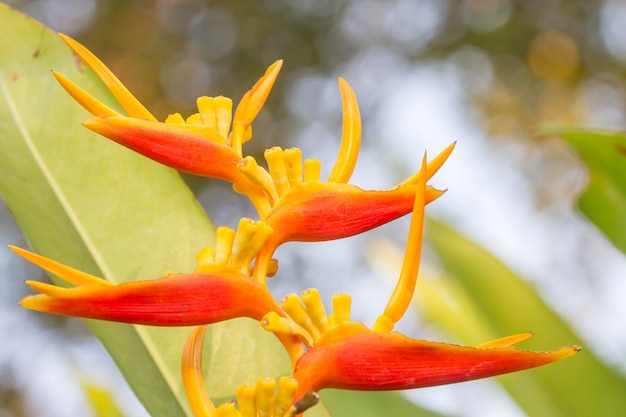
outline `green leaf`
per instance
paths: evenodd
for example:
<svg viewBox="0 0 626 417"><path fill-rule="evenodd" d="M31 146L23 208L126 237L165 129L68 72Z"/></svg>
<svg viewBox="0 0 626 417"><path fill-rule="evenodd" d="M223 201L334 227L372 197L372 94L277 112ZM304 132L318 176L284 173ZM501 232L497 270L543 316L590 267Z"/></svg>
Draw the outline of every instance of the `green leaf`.
<svg viewBox="0 0 626 417"><path fill-rule="evenodd" d="M80 124L90 116L58 86L50 73L51 68L59 71L95 96L111 105L115 104L101 82L76 59L51 30L0 3L0 25L4 29L0 41L0 191L32 248L43 255L117 283L131 280L156 278L168 271L188 272L193 270L196 252L214 241L214 228L202 208L176 172L151 161L84 129ZM136 326L90 320L87 324L105 346L137 395L152 416L191 416L180 378L180 361L184 344L191 329ZM218 398L232 398L235 386L254 381L261 375L281 375L289 372L289 358L272 335L261 330L259 324L245 318L209 326L205 355L208 385ZM1 277L20 280L33 277Z"/></svg>
<svg viewBox="0 0 626 417"><path fill-rule="evenodd" d="M408 400L399 392L365 392L341 390L330 389L321 392L321 396L327 406L334 415L341 416L376 417L396 416L425 417L440 417L443 415L425 409L414 404Z"/></svg>
<svg viewBox="0 0 626 417"><path fill-rule="evenodd" d="M578 203L581 210L612 242L618 248L626 254L626 133L558 126L545 126L539 131L543 134L550 134L562 136L578 153L589 169L589 182L585 191L581 194Z"/></svg>
<svg viewBox="0 0 626 417"><path fill-rule="evenodd" d="M618 415L626 409L626 380L614 370L604 365L575 333L542 300L533 288L485 250L444 225L429 220L426 231L427 238L449 276L442 279L449 281L450 291L443 291L447 284L441 282L436 291L428 291L429 297L418 300L435 322L446 316L446 330L456 335L464 344L473 345L504 336L531 331L535 332L535 337L519 346L533 350L548 350L564 345L578 344L583 346L583 350L573 357L547 366L499 377L498 379L523 409L533 416L573 417ZM423 280L421 284L423 288L427 280ZM467 328L477 333L468 332Z"/></svg>

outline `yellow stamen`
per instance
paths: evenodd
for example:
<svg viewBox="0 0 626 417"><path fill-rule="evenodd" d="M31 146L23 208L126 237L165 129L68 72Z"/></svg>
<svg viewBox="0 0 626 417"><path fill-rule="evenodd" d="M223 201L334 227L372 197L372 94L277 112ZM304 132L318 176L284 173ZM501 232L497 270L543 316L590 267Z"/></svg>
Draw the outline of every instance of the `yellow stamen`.
<svg viewBox="0 0 626 417"><path fill-rule="evenodd" d="M22 257L34 264L72 284L78 286L89 284L94 284L106 286L112 286L113 284L101 278L64 265L58 262L17 247L9 245L9 248Z"/></svg>
<svg viewBox="0 0 626 417"><path fill-rule="evenodd" d="M274 409L274 397L276 385L275 378L265 377L257 379L256 392L257 415L260 417L271 417Z"/></svg>
<svg viewBox="0 0 626 417"><path fill-rule="evenodd" d="M295 294L291 294L284 297L281 301L281 305L284 311L288 314L290 318L307 331L315 341L319 335L319 331L313 324L311 318L300 301L300 299Z"/></svg>
<svg viewBox="0 0 626 417"><path fill-rule="evenodd" d="M237 233L232 229L225 226L217 227L216 234L215 262L222 264L227 264L231 256L232 248L234 239Z"/></svg>
<svg viewBox="0 0 626 417"><path fill-rule="evenodd" d="M264 222L260 221L256 221L246 218L240 220L233 246L230 263L232 265L241 271L244 275L248 276L250 271L250 267L252 260L262 248L273 231L271 227Z"/></svg>
<svg viewBox="0 0 626 417"><path fill-rule="evenodd" d="M203 124L216 130L223 136L226 138L229 133L230 126L232 119L232 100L223 96L213 97L202 96L197 99L197 105L201 119Z"/></svg>
<svg viewBox="0 0 626 417"><path fill-rule="evenodd" d="M277 391L275 399L275 404L273 412L273 417L284 417L290 410L293 397L296 392L298 386L298 382L294 378L286 377L279 378Z"/></svg>
<svg viewBox="0 0 626 417"><path fill-rule="evenodd" d="M100 117L119 116L120 114L95 98L91 95L64 76L56 71L52 71L53 75L59 83L81 106L94 115Z"/></svg>
<svg viewBox="0 0 626 417"><path fill-rule="evenodd" d="M495 348L512 346L516 344L529 339L533 336L533 332L528 332L530 333L526 333L508 336L487 342L474 346L477 348Z"/></svg>
<svg viewBox="0 0 626 417"><path fill-rule="evenodd" d="M292 335L298 336L307 347L313 346L315 342L311 335L302 327L290 318L282 317L274 312L269 312L261 319L261 326L266 330L277 334Z"/></svg>
<svg viewBox="0 0 626 417"><path fill-rule="evenodd" d="M257 226L254 220L247 218L242 218L239 222L232 244L232 248L228 264L235 266L241 262L241 258L246 256L247 247L257 230Z"/></svg>
<svg viewBox="0 0 626 417"><path fill-rule="evenodd" d="M216 417L216 409L207 393L202 374L202 349L205 333L205 326L197 326L188 338L184 349L181 367L183 384L190 405L195 416L202 417Z"/></svg>
<svg viewBox="0 0 626 417"><path fill-rule="evenodd" d="M235 392L240 413L241 413L242 417L257 417L256 398L256 387L251 384L246 384L237 388Z"/></svg>
<svg viewBox="0 0 626 417"><path fill-rule="evenodd" d="M333 321L332 325L336 326L350 322L350 316L351 296L347 294L337 294L332 297L333 311L333 316L332 314Z"/></svg>
<svg viewBox="0 0 626 417"><path fill-rule="evenodd" d="M60 37L85 64L93 70L96 74L105 84L110 91L131 117L139 118L152 121L156 121L156 119L130 92L110 70L107 66L93 54L89 50L79 43L66 35L59 34Z"/></svg>
<svg viewBox="0 0 626 417"><path fill-rule="evenodd" d="M308 159L304 161L304 181L314 181L320 179L321 167L321 162L316 159Z"/></svg>
<svg viewBox="0 0 626 417"><path fill-rule="evenodd" d="M314 288L311 288L301 293L301 297L307 312L311 319L314 325L320 333L327 331L329 327L327 315L318 290Z"/></svg>
<svg viewBox="0 0 626 417"><path fill-rule="evenodd" d="M284 150L284 154L285 162L287 166L287 173L290 187L294 187L302 183L303 179L302 153L299 148L292 148Z"/></svg>
<svg viewBox="0 0 626 417"><path fill-rule="evenodd" d="M343 122L342 139L337 160L328 178L328 182L347 183L351 176L355 167L360 146L361 136L361 123L360 114L357 101L354 92L345 79L341 78L338 80L342 98L343 116Z"/></svg>
<svg viewBox="0 0 626 417"><path fill-rule="evenodd" d="M413 296L417 279L420 263L424 222L424 215L426 184L426 155L424 155L418 181L412 216L402 268L398 282L388 302L383 315L395 323L403 316L407 309ZM374 325L373 329L377 331L390 331L389 326L389 320L382 319Z"/></svg>
<svg viewBox="0 0 626 417"><path fill-rule="evenodd" d="M289 189L289 179L283 150L279 147L275 146L265 151L264 155L268 164L269 172L271 176L278 195L281 198Z"/></svg>
<svg viewBox="0 0 626 417"><path fill-rule="evenodd" d="M427 165L426 172L427 170L427 175L426 180L432 178L445 162L451 154L455 147L456 143L455 141L449 145L439 154L431 161ZM401 183L399 185L417 184L421 170L416 173Z"/></svg>
<svg viewBox="0 0 626 417"><path fill-rule="evenodd" d="M265 194L266 197L272 206L277 201L279 197L274 185L271 175L264 169L259 166L254 158L250 156L246 156L238 167L241 173L245 175L251 182L261 188Z"/></svg>

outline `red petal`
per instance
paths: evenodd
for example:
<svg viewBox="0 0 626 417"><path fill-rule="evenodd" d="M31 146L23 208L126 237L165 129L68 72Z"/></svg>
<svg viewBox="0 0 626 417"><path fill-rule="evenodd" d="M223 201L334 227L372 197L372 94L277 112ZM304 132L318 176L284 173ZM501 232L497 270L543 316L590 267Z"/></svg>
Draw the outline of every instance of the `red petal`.
<svg viewBox="0 0 626 417"><path fill-rule="evenodd" d="M317 181L309 181L291 190L283 196L265 220L275 231L274 235L280 235L280 241L322 241L342 238L362 233L412 212L416 191L416 186L405 186L385 191L365 191L354 185L339 183L328 183ZM426 194L426 204L441 196L440 191L429 188Z"/></svg>
<svg viewBox="0 0 626 417"><path fill-rule="evenodd" d="M83 123L86 127L124 146L158 162L178 170L197 175L221 179L233 183L249 181L236 168L241 162L241 158L214 129L204 127L154 122L120 116L102 118L93 118Z"/></svg>
<svg viewBox="0 0 626 417"><path fill-rule="evenodd" d="M366 191L351 184L308 181L286 192L264 220L274 231L257 257L255 277L267 270L271 258L277 247L286 242L293 241L315 242L345 238L365 232L410 213L413 208L417 186L407 185L384 191ZM425 202L429 204L444 193L429 186L426 190Z"/></svg>
<svg viewBox="0 0 626 417"><path fill-rule="evenodd" d="M310 390L317 391L324 388L334 388L360 390L391 390L419 388L478 379L522 370L544 365L571 356L579 350L577 346L561 348L550 352L531 352L514 347L492 348L479 348L410 339L398 333L384 333L364 331L347 337L336 336L331 339L321 341L302 356L296 365L293 375L299 382L297 397ZM337 327L338 333L344 332Z"/></svg>
<svg viewBox="0 0 626 417"><path fill-rule="evenodd" d="M174 274L157 280L128 282L113 286L105 286L90 284L68 289L39 283L28 283L34 288L44 293L27 297L19 304L31 309L50 313L128 323L164 326L187 326L213 323L237 317L249 317L258 321L269 311L280 312L280 308L266 288L246 278L227 276L192 274Z"/></svg>

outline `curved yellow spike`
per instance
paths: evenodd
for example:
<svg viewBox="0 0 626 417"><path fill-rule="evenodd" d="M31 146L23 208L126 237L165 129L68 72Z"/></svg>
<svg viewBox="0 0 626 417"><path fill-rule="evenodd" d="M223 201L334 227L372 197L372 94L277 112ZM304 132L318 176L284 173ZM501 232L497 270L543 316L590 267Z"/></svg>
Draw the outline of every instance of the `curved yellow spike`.
<svg viewBox="0 0 626 417"><path fill-rule="evenodd" d="M342 138L339 153L335 164L329 176L328 182L347 183L351 176L355 167L360 147L361 137L361 119L357 101L354 92L346 80L340 77L338 80L342 98L343 118L343 123Z"/></svg>
<svg viewBox="0 0 626 417"><path fill-rule="evenodd" d="M27 260L34 264L72 284L78 286L89 284L95 284L105 286L112 286L115 285L101 278L64 265L61 263L23 249L9 245L10 249Z"/></svg>
<svg viewBox="0 0 626 417"><path fill-rule="evenodd" d="M420 263L423 233L424 223L424 216L426 185L426 155L424 155L420 171L421 175L419 176L407 243L401 272L398 281L388 302L383 315L395 323L403 316L407 309L413 296L417 279ZM375 323L374 330L381 331L390 331L388 319L381 321L377 321L378 326L384 324L383 328L378 327Z"/></svg>
<svg viewBox="0 0 626 417"><path fill-rule="evenodd" d="M436 173L443 165L451 154L457 144L454 142L449 145L432 160L428 163L426 168L427 174L426 181L433 177ZM416 184L419 177L420 173L419 171L413 175L399 184L401 185L412 184Z"/></svg>
<svg viewBox="0 0 626 417"><path fill-rule="evenodd" d="M216 417L216 410L207 392L202 373L202 348L206 331L205 326L198 326L192 332L188 338L184 348L181 366L182 378L187 398L195 416L200 417Z"/></svg>
<svg viewBox="0 0 626 417"><path fill-rule="evenodd" d="M508 347L529 339L533 336L533 332L518 334L504 337L487 342L474 346L477 348L491 348Z"/></svg>
<svg viewBox="0 0 626 417"><path fill-rule="evenodd" d="M251 125L264 105L282 66L282 60L277 60L267 68L265 73L255 84L249 91L245 93L235 111L233 119L230 143L232 148L241 155L241 148L243 144L251 138Z"/></svg>
<svg viewBox="0 0 626 417"><path fill-rule="evenodd" d="M153 121L158 121L130 92L103 62L99 59L85 47L78 42L66 35L59 33L58 35L83 62L95 72L98 77L102 80L110 91L128 113L132 117Z"/></svg>
<svg viewBox="0 0 626 417"><path fill-rule="evenodd" d="M100 117L119 116L120 114L95 98L77 85L61 74L53 70L52 73L55 78L64 89L69 94L83 107L88 111L94 115Z"/></svg>
<svg viewBox="0 0 626 417"><path fill-rule="evenodd" d="M233 124L238 122L245 126L249 126L256 117L265 103L273 86L275 81L282 66L283 60L277 60L267 68L265 73L243 97L235 112L233 120Z"/></svg>
<svg viewBox="0 0 626 417"><path fill-rule="evenodd" d="M34 290L40 293L40 294L26 296L18 303L23 307L35 310L41 310L38 307L40 303L50 299L51 298L59 298L65 296L70 289L38 281L27 280L25 283Z"/></svg>

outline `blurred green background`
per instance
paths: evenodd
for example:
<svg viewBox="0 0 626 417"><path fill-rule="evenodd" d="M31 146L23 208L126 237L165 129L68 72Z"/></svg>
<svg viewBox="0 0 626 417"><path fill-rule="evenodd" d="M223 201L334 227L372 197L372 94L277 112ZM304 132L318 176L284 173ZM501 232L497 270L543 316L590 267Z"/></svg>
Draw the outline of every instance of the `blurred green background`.
<svg viewBox="0 0 626 417"><path fill-rule="evenodd" d="M625 130L626 2L618 1L395 0L391 1L274 0L260 1L137 1L43 0L7 2L48 26L76 38L102 59L155 115L161 119L171 112L193 113L197 96L224 94L236 102L276 58L286 60L270 99L254 125L254 140L247 144L244 152L258 156L271 145L303 147L304 156L321 158L327 173L335 159L340 135L341 111L336 76L346 77L357 93L364 123L363 153L351 182L365 188L387 188L412 174L425 148L432 156L454 140L458 148L432 184L450 191L428 209L430 215L451 225L488 249L528 282L582 339L557 341L560 345L580 343L623 379L626 368L625 258L575 208L577 196L586 183L586 171L573 151L560 139L535 136L535 126L554 122ZM49 317L21 311L15 304L27 291L20 282L39 273L2 254L2 274L13 277L2 297L2 347L0 351L0 416L31 416L82 415L89 406L81 399L80 379L95 380L113 393L121 383L102 352L78 320ZM365 236L317 245L288 245L278 253L283 278L272 285L278 296L314 285L320 288L327 302L333 292L348 291L355 297L355 314L369 325L385 305L379 294L390 286L371 267L367 249L381 253L374 239L383 235L402 246L406 238L407 218ZM410 398L445 414L459 416L532 415L516 406L493 381L417 391ZM217 225L234 225L238 217L254 215L245 200L233 194L229 186L216 181L185 177ZM416 337L478 344L485 340L467 340L422 314L403 321L401 330ZM5 209L0 216L3 243L19 244L19 233ZM427 265L437 272L447 266L435 244L426 249ZM130 393L114 394L127 415L143 415ZM547 336L537 332L535 349L552 349ZM537 330L541 325L529 318L518 331ZM22 330L33 336L11 334L28 319ZM66 399L65 405L55 404L55 397ZM35 360L43 345L47 353ZM499 314L506 318L506 302Z"/></svg>

